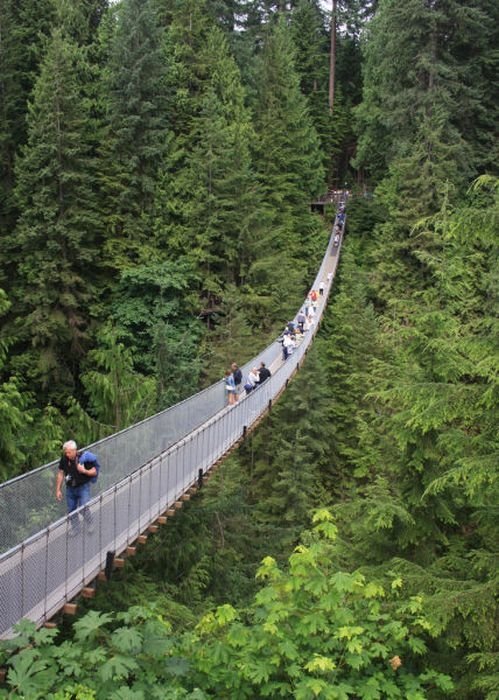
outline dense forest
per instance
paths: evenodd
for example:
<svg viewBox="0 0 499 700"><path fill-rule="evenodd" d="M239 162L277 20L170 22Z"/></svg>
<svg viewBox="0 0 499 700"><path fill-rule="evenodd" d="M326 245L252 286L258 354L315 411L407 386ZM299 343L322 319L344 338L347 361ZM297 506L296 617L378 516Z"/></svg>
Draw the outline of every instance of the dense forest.
<svg viewBox="0 0 499 700"><path fill-rule="evenodd" d="M220 377L232 360L246 361L273 339L304 297L327 244L331 220L312 211L309 203L329 189L348 187L347 230L329 309L306 363L275 408L193 501L97 593L89 610L51 630L21 623L18 638L0 646L0 662L7 670L0 698L103 700L290 698L305 699L497 699L498 481L498 146L499 4L494 0L118 0L0 0L0 476L3 481L56 457L68 436L85 445L177 402Z"/></svg>

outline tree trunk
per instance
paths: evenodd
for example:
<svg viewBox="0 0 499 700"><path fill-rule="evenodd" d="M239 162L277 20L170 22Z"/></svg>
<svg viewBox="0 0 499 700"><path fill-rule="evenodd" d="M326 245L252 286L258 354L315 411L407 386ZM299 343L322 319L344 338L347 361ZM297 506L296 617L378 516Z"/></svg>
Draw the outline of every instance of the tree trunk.
<svg viewBox="0 0 499 700"><path fill-rule="evenodd" d="M329 85L329 108L331 114L334 109L335 79L336 49L336 22L337 0L332 0L332 10L330 36L330 62Z"/></svg>

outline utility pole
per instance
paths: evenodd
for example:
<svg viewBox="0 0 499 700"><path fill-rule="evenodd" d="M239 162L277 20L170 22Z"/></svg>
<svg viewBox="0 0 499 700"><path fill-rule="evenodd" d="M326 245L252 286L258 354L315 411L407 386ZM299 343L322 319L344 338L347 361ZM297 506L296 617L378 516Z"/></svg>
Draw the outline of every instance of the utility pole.
<svg viewBox="0 0 499 700"><path fill-rule="evenodd" d="M336 53L336 44L337 0L332 0L332 8L330 34L330 60L329 83L329 108L331 114L334 109L335 85L335 75Z"/></svg>

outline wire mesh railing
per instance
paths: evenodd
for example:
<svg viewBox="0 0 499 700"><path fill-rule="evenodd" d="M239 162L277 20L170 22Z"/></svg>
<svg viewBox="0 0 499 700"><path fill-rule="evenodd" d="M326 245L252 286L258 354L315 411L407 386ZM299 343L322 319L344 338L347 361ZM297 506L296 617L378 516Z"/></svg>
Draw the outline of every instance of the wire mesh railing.
<svg viewBox="0 0 499 700"><path fill-rule="evenodd" d="M0 486L0 545L5 551L0 556L0 637L12 635L12 626L24 617L40 624L48 619L97 575L105 566L108 552L121 552L196 481L200 472L204 473L239 440L245 430L251 427L269 407L269 403L283 390L289 378L301 363L317 329L316 323L285 363L281 359L281 345L276 341L242 367L243 375L262 361L273 368L272 377L234 406L227 407L223 381L144 421L90 446L103 466L99 479L99 492L86 507L69 516L62 512L61 506L47 502L52 500L57 462L53 462ZM322 280L331 281L338 261L339 247L334 247L332 236L312 288L317 288ZM71 518L85 516L92 525L75 531L71 526ZM331 286L328 282L316 318L320 320Z"/></svg>

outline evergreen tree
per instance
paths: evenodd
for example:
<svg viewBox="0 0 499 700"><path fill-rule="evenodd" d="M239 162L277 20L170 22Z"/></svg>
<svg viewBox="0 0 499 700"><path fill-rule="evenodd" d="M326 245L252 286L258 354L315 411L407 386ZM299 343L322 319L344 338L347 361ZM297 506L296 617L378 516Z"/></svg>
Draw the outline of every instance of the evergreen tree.
<svg viewBox="0 0 499 700"><path fill-rule="evenodd" d="M119 340L116 329L107 324L100 330L98 346L88 354L86 370L82 373L81 380L87 392L90 412L96 420L105 425L112 432L116 432L129 425L145 418L154 412L154 380L147 378L135 371L132 354Z"/></svg>
<svg viewBox="0 0 499 700"><path fill-rule="evenodd" d="M473 686L487 691L494 686L493 654L497 576L492 546L497 495L497 420L496 379L491 369L497 362L497 350L492 339L496 327L492 309L497 304L492 289L497 278L497 247L493 234L497 212L497 183L484 177L457 211L448 210L420 224L416 233L441 242L418 252L429 276L422 291L407 289L405 295L393 300L379 323L384 332L377 337L383 352L376 358L366 349L369 370L363 400L372 403L369 424L360 432L344 423L345 433L359 438L358 450L365 453L360 461L364 482L351 489L351 499L335 506L348 531L345 545L338 548L338 559L343 567L357 567L361 561L387 570L393 568L403 575L409 592L425 591L429 615L446 634L432 656L440 668L454 667L462 697L473 697ZM463 659L467 653L471 663L482 667L483 675L463 670ZM352 387L356 368L337 367ZM474 222L474 236L469 235L470 220Z"/></svg>
<svg viewBox="0 0 499 700"><path fill-rule="evenodd" d="M482 72L490 60L490 39L494 20L490 3L485 0L470 4L459 0L425 3L415 0L402 4L389 0L382 1L371 25L366 47L364 101L358 113L361 126L357 165L367 165L377 179L388 168L396 181L396 191L404 198L409 197L416 214L435 213L444 197L442 185L447 180L462 186L484 163L480 139L474 135L475 125L482 123L481 96L475 88L477 77L486 96L491 88L481 82ZM472 64L474 68L470 70L471 45L463 38L475 37Z"/></svg>
<svg viewBox="0 0 499 700"><path fill-rule="evenodd" d="M269 291L261 301L266 314L272 315L276 307L276 300L280 298L288 299L295 305L298 299L290 291L299 289L309 268L302 262L316 251L318 227L308 212L310 199L322 192L324 175L317 136L310 119L305 97L300 90L298 76L294 67L294 52L286 24L282 20L268 34L259 62L256 75L257 95L255 106L255 122L258 138L255 153L255 166L257 170L265 207L264 232L256 246L257 258L250 271L250 280L253 285Z"/></svg>
<svg viewBox="0 0 499 700"><path fill-rule="evenodd" d="M81 46L92 44L96 39L98 29L103 18L109 6L109 0L82 0L77 3L73 3L68 0L52 0L56 13L56 22L74 42Z"/></svg>
<svg viewBox="0 0 499 700"><path fill-rule="evenodd" d="M352 483L352 477L361 481L370 473L375 460L368 438L370 431L369 427L373 419L373 406L366 396L370 382L371 364L374 358L383 356L379 336L380 330L374 309L367 299L368 291L366 275L362 267L354 258L354 250L360 258L359 245L349 239L346 249L342 253L341 267L336 282L339 286L332 298L331 310L327 312L324 324L324 334L329 338L319 341L326 383L331 389L326 413L331 435L327 461L324 471L332 492L341 500Z"/></svg>
<svg viewBox="0 0 499 700"><path fill-rule="evenodd" d="M104 139L103 158L107 201L106 224L108 229L105 250L109 265L119 270L157 257L153 238L151 218L155 201L158 170L163 163L168 135L165 86L166 66L162 42L162 32L151 0L125 0L117 8L114 34L111 39L105 85L107 108L108 129Z"/></svg>
<svg viewBox="0 0 499 700"><path fill-rule="evenodd" d="M94 157L95 148L93 123L85 93L85 80L87 65L79 49L58 30L53 31L34 91L28 119L28 142L23 149L16 168L17 179L16 196L22 213L15 231L8 243L11 257L17 264L18 277L15 282L13 310L18 318L17 327L24 342L31 346L28 373L56 393L64 386L70 393L86 343L86 337L95 290L95 265L100 226L99 205L95 188L96 173Z"/></svg>
<svg viewBox="0 0 499 700"><path fill-rule="evenodd" d="M328 384L323 381L323 369L319 353L314 348L307 357L306 365L287 390L285 399L274 408L271 415L252 439L254 443L253 449L259 457L252 468L251 498L255 501L255 516L268 530L269 539L274 540L275 551L280 548L287 552L296 542L311 509L319 503L325 505L328 501L323 470L329 459L328 449L331 439L331 424L323 418L330 400ZM243 463L247 464L248 454Z"/></svg>
<svg viewBox="0 0 499 700"><path fill-rule="evenodd" d="M336 166L338 157L347 132L348 116L343 104L340 87L336 91L335 109L332 115L328 107L328 77L329 47L324 15L318 3L307 0L301 0L292 14L290 26L294 45L296 49L296 69L300 77L300 88L307 97L311 119L319 137L323 164L328 176L328 183L333 184L334 179L338 177Z"/></svg>
<svg viewBox="0 0 499 700"><path fill-rule="evenodd" d="M53 7L50 0L37 0L18 3L11 0L0 0L0 62L1 68L0 83L0 247L2 284L9 289L13 276L12 261L4 246L5 237L9 235L15 225L18 213L13 192L15 184L14 166L16 153L27 137L27 103L37 74L43 40L49 34L53 16Z"/></svg>
<svg viewBox="0 0 499 700"><path fill-rule="evenodd" d="M162 186L164 203L157 223L158 237L167 244L170 256L186 255L191 262L198 284L202 309L211 310L219 305L228 284L242 285L250 262L252 227L256 225L258 202L254 178L251 172L250 143L254 137L249 115L244 105L244 95L237 68L229 54L227 44L219 29L208 30L202 6L198 4L192 17L198 20L197 24L192 21L186 34L183 8L169 29L170 43L173 50L171 76L177 79L171 90L175 97L171 109L175 137L171 143L168 167ZM181 99L179 110L174 108Z"/></svg>

